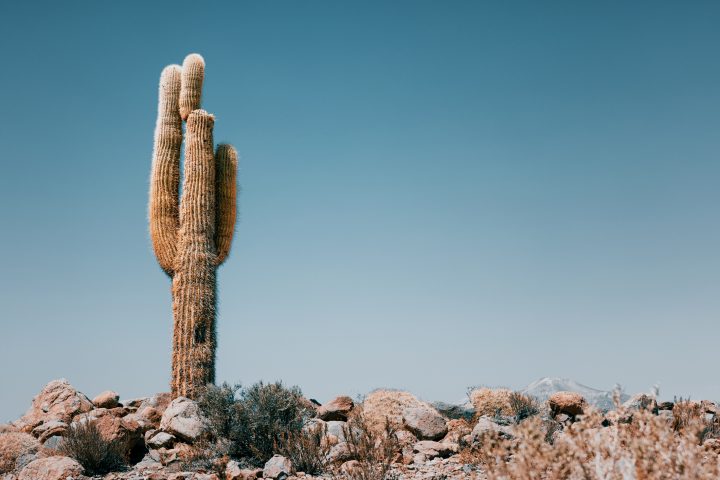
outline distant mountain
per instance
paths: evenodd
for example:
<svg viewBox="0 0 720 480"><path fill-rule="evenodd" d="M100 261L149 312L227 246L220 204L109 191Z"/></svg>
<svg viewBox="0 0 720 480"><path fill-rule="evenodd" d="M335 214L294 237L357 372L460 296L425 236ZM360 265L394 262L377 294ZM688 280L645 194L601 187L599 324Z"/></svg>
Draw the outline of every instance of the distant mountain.
<svg viewBox="0 0 720 480"><path fill-rule="evenodd" d="M520 392L535 397L542 401L547 400L550 395L559 391L571 391L579 393L586 399L588 403L601 410L610 410L614 409L613 396L613 392L600 390L585 386L570 379L551 377L544 377L532 383ZM621 402L625 401L630 397L626 394L621 392Z"/></svg>

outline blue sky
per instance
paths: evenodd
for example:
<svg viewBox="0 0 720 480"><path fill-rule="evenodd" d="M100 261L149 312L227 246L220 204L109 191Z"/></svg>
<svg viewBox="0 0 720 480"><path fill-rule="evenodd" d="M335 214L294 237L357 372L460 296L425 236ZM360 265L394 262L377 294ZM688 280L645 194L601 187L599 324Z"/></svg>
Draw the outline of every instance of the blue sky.
<svg viewBox="0 0 720 480"><path fill-rule="evenodd" d="M126 398L167 390L170 371L171 305L169 282L155 262L147 235L146 202L160 69L194 51L206 57L207 71L203 107L217 115L215 140L233 142L240 153L240 218L231 257L219 272L218 378L229 381L284 380L320 400L386 386L409 389L425 399L459 400L470 384L503 385L518 389L541 376L564 376L601 389L620 383L631 393L659 384L663 397L720 398L720 385L710 372L720 361L720 216L720 61L720 6L715 2L445 2L420 0L381 2L123 2L3 2L0 6L0 37L3 47L0 201L0 421L18 417L45 383L63 376L90 396L110 387Z"/></svg>

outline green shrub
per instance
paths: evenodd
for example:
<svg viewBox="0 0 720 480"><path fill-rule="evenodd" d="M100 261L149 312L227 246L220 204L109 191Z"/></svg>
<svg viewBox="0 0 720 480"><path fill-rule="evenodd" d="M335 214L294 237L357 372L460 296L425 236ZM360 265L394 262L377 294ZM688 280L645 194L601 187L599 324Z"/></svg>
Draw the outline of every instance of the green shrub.
<svg viewBox="0 0 720 480"><path fill-rule="evenodd" d="M227 445L227 452L230 457L242 460L249 464L261 466L294 435L300 433L306 420L315 414L304 405L301 390L297 387L286 388L281 382L267 384L260 382L248 388L226 385L208 387L199 398L199 406L208 419L212 439Z"/></svg>

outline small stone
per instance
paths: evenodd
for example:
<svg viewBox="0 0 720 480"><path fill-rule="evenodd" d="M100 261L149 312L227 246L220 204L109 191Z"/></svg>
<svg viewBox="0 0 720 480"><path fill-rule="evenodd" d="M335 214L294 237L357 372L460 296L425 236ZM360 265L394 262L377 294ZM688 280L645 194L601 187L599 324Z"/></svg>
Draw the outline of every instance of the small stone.
<svg viewBox="0 0 720 480"><path fill-rule="evenodd" d="M101 393L94 398L92 402L96 407L101 408L113 408L118 407L119 403L119 396L115 391L108 390Z"/></svg>
<svg viewBox="0 0 720 480"><path fill-rule="evenodd" d="M441 414L450 419L464 419L470 421L475 417L475 409L471 404L457 405L439 401L432 403L432 406Z"/></svg>
<svg viewBox="0 0 720 480"><path fill-rule="evenodd" d="M657 414L658 410L658 405L656 400L653 396L646 394L637 394L633 396L622 405L626 410L636 411L645 410L651 411L652 413Z"/></svg>

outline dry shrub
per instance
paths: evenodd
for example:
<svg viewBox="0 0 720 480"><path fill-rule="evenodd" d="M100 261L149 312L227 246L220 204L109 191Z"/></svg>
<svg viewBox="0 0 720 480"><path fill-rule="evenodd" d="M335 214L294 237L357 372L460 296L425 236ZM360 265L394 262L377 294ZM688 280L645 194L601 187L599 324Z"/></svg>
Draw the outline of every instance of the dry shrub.
<svg viewBox="0 0 720 480"><path fill-rule="evenodd" d="M403 413L406 408L421 407L428 407L426 403L421 401L409 392L394 390L387 390L381 389L370 393L363 401L362 406L364 413L364 423L378 434L383 434L387 422L392 428L397 429L401 428L403 424Z"/></svg>
<svg viewBox="0 0 720 480"><path fill-rule="evenodd" d="M518 424L524 420L540 413L540 406L536 399L530 396L517 392L512 392L509 396L508 401L511 413L516 423Z"/></svg>
<svg viewBox="0 0 720 480"><path fill-rule="evenodd" d="M81 464L84 469L86 475L103 475L110 472L124 470L128 464L124 454L127 450L127 439L122 437L110 441L104 437L94 421L86 420L71 424L59 446L59 452L73 458Z"/></svg>
<svg viewBox="0 0 720 480"><path fill-rule="evenodd" d="M382 431L378 432L376 426L370 422L362 408L357 407L353 411L347 423L343 428L345 438L350 455L356 462L353 467L342 473L342 477L352 480L383 480L388 478L393 461L399 456L400 446L394 427L386 420Z"/></svg>
<svg viewBox="0 0 720 480"><path fill-rule="evenodd" d="M720 474L720 456L708 453L701 445L698 438L698 431L703 425L692 422L685 425L678 431L666 420L646 411L634 413L630 422L603 427L603 417L597 412L591 412L556 436L553 444L546 442L542 419L537 417L529 419L516 427L514 440L503 439L492 433L487 434L482 440L482 448L472 453L474 461L482 463L489 480L528 479L541 478L547 480L622 480L629 479L658 480L662 479L695 480L717 479ZM465 453L466 459L472 455Z"/></svg>
<svg viewBox="0 0 720 480"><path fill-rule="evenodd" d="M16 432L0 433L0 473L7 473L12 472L15 468L17 458L23 455L37 453L40 447L39 442L31 435L27 433Z"/></svg>
<svg viewBox="0 0 720 480"><path fill-rule="evenodd" d="M511 398L515 392L502 388L498 389L482 388L471 389L468 395L473 406L474 406L477 417L485 415L490 416L494 416L503 415L510 416L514 414L511 404Z"/></svg>
<svg viewBox="0 0 720 480"><path fill-rule="evenodd" d="M325 423L321 423L316 425L308 426L299 432L288 432L283 435L282 440L276 448L277 452L291 460L294 467L299 471L305 472L306 474L315 475L323 473L326 469L328 462L328 455L332 446L326 439L327 427Z"/></svg>

